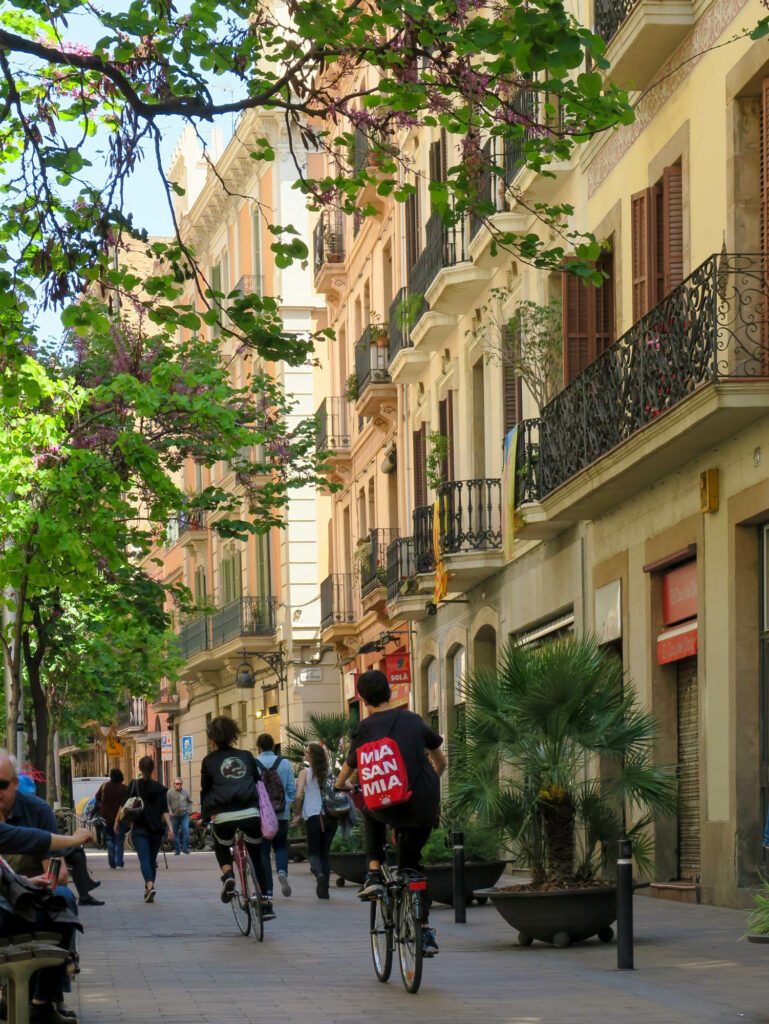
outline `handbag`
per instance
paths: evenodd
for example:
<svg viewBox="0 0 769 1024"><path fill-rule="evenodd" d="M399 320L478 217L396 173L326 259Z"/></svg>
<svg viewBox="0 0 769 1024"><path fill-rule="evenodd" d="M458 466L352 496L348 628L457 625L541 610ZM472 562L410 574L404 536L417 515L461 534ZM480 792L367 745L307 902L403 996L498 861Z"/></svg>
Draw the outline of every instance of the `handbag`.
<svg viewBox="0 0 769 1024"><path fill-rule="evenodd" d="M135 790L132 796L130 791L134 790L135 782L132 782L129 791L129 795L122 806L119 816L119 821L129 826L135 825L143 814L144 808L144 803L142 799Z"/></svg>
<svg viewBox="0 0 769 1024"><path fill-rule="evenodd" d="M277 833L279 825L276 813L270 796L264 783L260 779L256 785L256 789L259 805L262 836L267 839L272 839Z"/></svg>

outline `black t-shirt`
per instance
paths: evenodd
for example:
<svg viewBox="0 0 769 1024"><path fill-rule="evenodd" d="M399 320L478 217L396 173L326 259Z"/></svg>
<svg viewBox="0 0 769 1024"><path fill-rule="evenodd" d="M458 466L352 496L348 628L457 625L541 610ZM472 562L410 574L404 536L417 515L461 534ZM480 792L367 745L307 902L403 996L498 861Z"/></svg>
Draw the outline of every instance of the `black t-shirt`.
<svg viewBox="0 0 769 1024"><path fill-rule="evenodd" d="M143 800L143 810L137 821L134 823L134 827L145 830L150 833L162 833L166 831L166 827L163 821L163 815L168 813L167 788L153 779L147 780L142 778L133 780L125 797L137 795Z"/></svg>
<svg viewBox="0 0 769 1024"><path fill-rule="evenodd" d="M439 779L424 750L436 750L442 745L443 739L439 734L425 724L419 716L406 709L398 708L374 713L360 722L353 733L346 763L351 769L357 769L357 749L368 742L390 737L397 743L403 757L412 794L411 799L405 803L369 813L376 819L390 825L433 825L438 815L440 796Z"/></svg>

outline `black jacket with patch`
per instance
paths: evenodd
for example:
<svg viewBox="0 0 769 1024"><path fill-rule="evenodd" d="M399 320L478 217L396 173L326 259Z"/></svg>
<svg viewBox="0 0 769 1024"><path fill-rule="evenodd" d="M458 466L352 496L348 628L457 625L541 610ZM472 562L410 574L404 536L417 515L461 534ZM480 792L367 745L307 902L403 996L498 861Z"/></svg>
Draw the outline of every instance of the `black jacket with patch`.
<svg viewBox="0 0 769 1024"><path fill-rule="evenodd" d="M207 818L226 811L243 810L258 806L256 784L259 778L259 770L255 759L250 751L230 747L207 754L202 763L201 774L201 813Z"/></svg>

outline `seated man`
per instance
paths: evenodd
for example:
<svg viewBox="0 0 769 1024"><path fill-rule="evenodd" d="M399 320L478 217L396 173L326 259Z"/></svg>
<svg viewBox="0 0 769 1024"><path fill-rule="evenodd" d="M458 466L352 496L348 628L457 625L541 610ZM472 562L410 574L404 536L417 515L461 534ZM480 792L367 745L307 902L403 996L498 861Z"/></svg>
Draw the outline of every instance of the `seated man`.
<svg viewBox="0 0 769 1024"><path fill-rule="evenodd" d="M53 812L47 803L36 796L19 792L15 760L5 751L0 751L0 818L6 822L0 834L0 852L4 853L6 863L17 873L42 884L49 865L49 850L56 848L64 852L75 849L82 853L81 843L91 838L90 832L84 830L72 837L56 836L57 824ZM71 1020L75 1016L63 1006L63 996L70 983L65 966L42 970L35 976L31 1020L37 1022ZM31 926L62 932L63 945L74 948L75 929L71 922L62 927L53 919L19 920L19 916L7 902L0 899L0 930L4 936L29 931ZM61 883L54 891L61 901L64 922L77 920L77 905L74 896L64 883L67 875L63 869L59 879Z"/></svg>

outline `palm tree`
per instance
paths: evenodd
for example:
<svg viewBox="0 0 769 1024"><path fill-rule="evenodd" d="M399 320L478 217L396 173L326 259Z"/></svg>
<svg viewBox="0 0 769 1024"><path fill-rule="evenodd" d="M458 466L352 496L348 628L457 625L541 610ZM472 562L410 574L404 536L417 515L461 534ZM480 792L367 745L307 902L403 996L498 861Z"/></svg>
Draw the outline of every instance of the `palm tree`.
<svg viewBox="0 0 769 1024"><path fill-rule="evenodd" d="M510 849L519 849L529 863L534 887L561 888L593 880L615 841L625 835L633 839L637 866L644 872L650 868L653 841L648 829L655 816L673 813L677 804L675 770L652 763L653 743L658 727L653 716L639 707L635 688L625 679L620 661L600 647L595 637L556 641L533 650L510 645L503 651L497 670L477 670L468 677L464 744L457 744L452 772L452 800L463 813L495 828ZM625 812L634 820L631 826L625 822Z"/></svg>
<svg viewBox="0 0 769 1024"><path fill-rule="evenodd" d="M358 721L354 718L340 713L316 713L309 716L307 725L302 727L288 726L286 730L289 742L285 754L289 760L301 766L304 761L304 753L309 742L318 742L323 744L328 751L331 767L336 770L340 768L347 749L348 739Z"/></svg>

